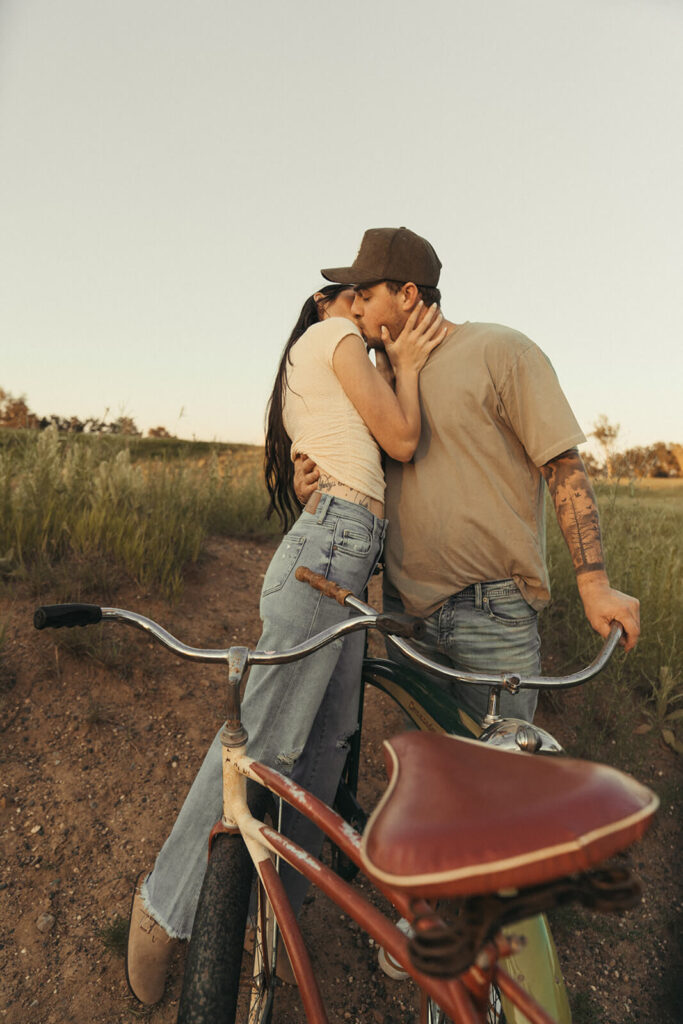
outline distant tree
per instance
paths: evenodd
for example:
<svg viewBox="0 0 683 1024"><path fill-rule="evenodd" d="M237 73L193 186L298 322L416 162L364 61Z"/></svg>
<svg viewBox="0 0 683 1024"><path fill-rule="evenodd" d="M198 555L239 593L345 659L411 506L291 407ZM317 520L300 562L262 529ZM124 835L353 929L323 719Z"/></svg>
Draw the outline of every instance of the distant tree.
<svg viewBox="0 0 683 1024"><path fill-rule="evenodd" d="M38 417L29 409L24 396L16 397L0 387L0 427L4 427L9 429L36 428L38 424Z"/></svg>
<svg viewBox="0 0 683 1024"><path fill-rule="evenodd" d="M131 417L121 415L114 422L109 425L109 432L116 434L120 434L128 436L141 436L141 432Z"/></svg>
<svg viewBox="0 0 683 1024"><path fill-rule="evenodd" d="M93 433L102 433L106 431L106 423L102 420L91 417L84 421L83 426L83 432L88 434Z"/></svg>
<svg viewBox="0 0 683 1024"><path fill-rule="evenodd" d="M663 442L657 442L653 445L633 447L620 452L613 452L611 458L611 467L612 477L616 479L627 479L631 482L648 477L669 478L681 477L682 473L681 464L678 457L678 451L683 449L677 445L668 445Z"/></svg>
<svg viewBox="0 0 683 1024"><path fill-rule="evenodd" d="M0 427L19 429L24 428L44 430L51 426L63 433L116 434L140 437L141 433L132 417L121 414L116 420L107 423L105 419L97 419L93 417L83 420L76 416L64 416L55 414L39 417L29 409L24 396L16 397L0 387ZM150 431L149 436L172 437L163 427L153 428L161 434ZM105 418L109 412L107 408L104 414Z"/></svg>
<svg viewBox="0 0 683 1024"><path fill-rule="evenodd" d="M593 430L589 436L595 437L602 450L604 457L604 469L608 479L612 479L614 475L614 469L613 462L616 451L616 440L620 431L620 424L611 424L605 414L601 414L595 422Z"/></svg>
<svg viewBox="0 0 683 1024"><path fill-rule="evenodd" d="M157 426L159 427L149 428L147 436L151 438L156 438L171 439L175 437L163 426Z"/></svg>
<svg viewBox="0 0 683 1024"><path fill-rule="evenodd" d="M651 446L641 447L632 448L614 454L612 461L612 467L614 476L631 480L638 479L651 476L656 460L656 456Z"/></svg>
<svg viewBox="0 0 683 1024"><path fill-rule="evenodd" d="M669 445L663 442L657 442L651 447L654 454L654 464L650 475L656 477L679 477L681 474L681 466L675 450L679 446Z"/></svg>
<svg viewBox="0 0 683 1024"><path fill-rule="evenodd" d="M588 474L592 477L596 477L600 475L601 470L601 466L597 459L589 452L582 453L581 452L581 457Z"/></svg>
<svg viewBox="0 0 683 1024"><path fill-rule="evenodd" d="M36 425L38 429L43 430L51 426L56 428L59 432L82 433L85 429L86 424L77 417L73 416L69 417L64 417L56 414L52 414L48 417L43 417L37 421Z"/></svg>

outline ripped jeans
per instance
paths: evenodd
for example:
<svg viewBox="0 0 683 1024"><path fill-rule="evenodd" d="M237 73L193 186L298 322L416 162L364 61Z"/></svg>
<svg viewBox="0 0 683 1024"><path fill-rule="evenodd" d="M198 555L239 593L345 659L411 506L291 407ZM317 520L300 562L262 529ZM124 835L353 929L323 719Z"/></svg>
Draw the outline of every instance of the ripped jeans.
<svg viewBox="0 0 683 1024"><path fill-rule="evenodd" d="M247 754L288 775L329 804L334 798L346 755L348 738L357 728L358 699L365 634L356 633L333 643L304 659L287 665L255 666L251 669L242 706L242 719L249 735ZM257 648L261 650L281 650L292 647L353 613L293 577L297 565L304 565L360 595L380 556L386 523L358 505L323 493L314 514L304 511L278 548L264 577L260 608L264 629ZM142 887L142 897L150 913L172 937L187 938L190 934L206 866L208 834L222 813L222 775L220 734L216 735L152 871ZM320 851L322 833L286 804L283 813L283 832L315 856ZM309 883L297 872L284 865L283 880L295 911L299 912Z"/></svg>

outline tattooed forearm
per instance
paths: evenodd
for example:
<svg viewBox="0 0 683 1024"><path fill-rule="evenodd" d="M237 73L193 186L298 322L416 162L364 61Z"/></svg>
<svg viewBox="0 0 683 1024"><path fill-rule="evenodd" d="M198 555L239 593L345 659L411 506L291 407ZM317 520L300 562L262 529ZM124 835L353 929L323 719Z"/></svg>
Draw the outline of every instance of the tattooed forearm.
<svg viewBox="0 0 683 1024"><path fill-rule="evenodd" d="M576 575L605 569L599 518L595 496L579 453L575 448L563 453L540 468L547 484L554 504L559 525L568 547Z"/></svg>

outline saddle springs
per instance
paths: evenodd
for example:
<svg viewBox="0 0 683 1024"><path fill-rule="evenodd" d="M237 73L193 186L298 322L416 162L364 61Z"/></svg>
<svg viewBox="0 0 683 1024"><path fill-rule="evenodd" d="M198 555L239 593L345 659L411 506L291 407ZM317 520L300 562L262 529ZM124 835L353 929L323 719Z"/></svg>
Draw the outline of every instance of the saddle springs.
<svg viewBox="0 0 683 1024"><path fill-rule="evenodd" d="M505 926L545 912L556 907L575 902L597 912L613 912L629 909L641 901L642 883L627 864L613 862L577 875L562 878L556 881L517 891L439 901L433 912L418 914L413 921L415 933L409 944L410 960L418 970L432 977L451 978L467 970L475 961L480 951Z"/></svg>

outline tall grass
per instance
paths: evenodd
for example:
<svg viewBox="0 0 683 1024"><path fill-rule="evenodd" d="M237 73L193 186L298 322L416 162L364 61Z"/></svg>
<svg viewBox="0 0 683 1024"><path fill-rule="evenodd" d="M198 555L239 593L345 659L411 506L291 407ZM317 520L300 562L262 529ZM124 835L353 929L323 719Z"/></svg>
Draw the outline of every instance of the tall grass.
<svg viewBox="0 0 683 1024"><path fill-rule="evenodd" d="M265 522L266 494L262 477L262 448L160 441L129 440L113 437L64 437L49 429L41 434L30 431L0 433L0 574L32 578L38 591L48 585L62 597L76 599L94 591L104 598L108 584L121 569L148 589L159 589L171 599L179 595L186 566L197 559L207 534L250 536L276 532L276 524ZM658 728L673 747L683 718L683 687L679 630L683 617L683 594L680 588L683 528L683 483L653 481L633 487L602 487L598 492L604 541L612 586L640 597L643 635L637 649L626 657L618 653L597 682L584 687L581 705L584 722L574 753L598 757L606 742L623 742L642 719L646 701L649 725ZM584 617L569 556L553 515L549 510L547 546L553 601L541 618L544 652L553 672L562 672L585 662L599 645Z"/></svg>
<svg viewBox="0 0 683 1024"><path fill-rule="evenodd" d="M28 432L0 450L0 569L6 573L43 578L66 559L88 566L104 563L117 565L146 587L159 587L168 597L175 597L181 588L184 566L197 559L207 532L243 535L267 532L264 516L266 501L258 461L248 451L245 458L212 453L206 458L184 461L177 458L134 461L129 446L109 439L62 439L53 428L38 435Z"/></svg>
<svg viewBox="0 0 683 1024"><path fill-rule="evenodd" d="M624 745L624 757L632 730L638 723L645 701L649 701L650 721L664 733L668 729L667 743L675 739L678 708L683 694L680 635L683 618L683 593L681 589L683 534L683 484L668 480L658 487L646 484L634 489L604 486L598 489L602 529L610 582L616 588L640 598L642 635L636 650L625 656L619 652L596 682L585 686L582 703L583 725L575 752L588 757L598 756L606 742ZM548 560L553 596L552 602L541 618L544 653L551 659L554 671L564 671L586 662L596 645L584 616L568 551L551 511L548 516Z"/></svg>

